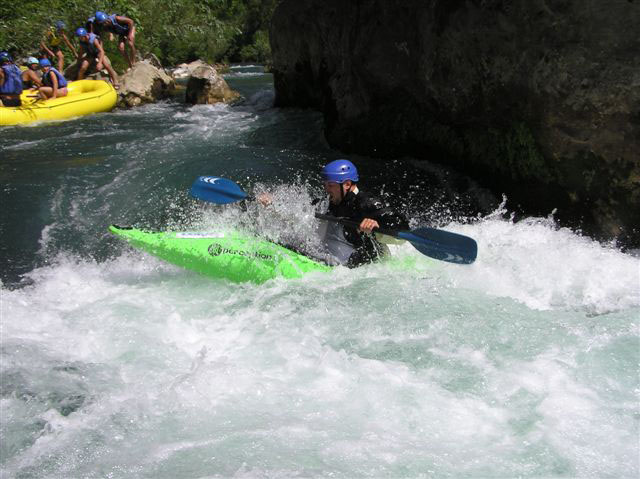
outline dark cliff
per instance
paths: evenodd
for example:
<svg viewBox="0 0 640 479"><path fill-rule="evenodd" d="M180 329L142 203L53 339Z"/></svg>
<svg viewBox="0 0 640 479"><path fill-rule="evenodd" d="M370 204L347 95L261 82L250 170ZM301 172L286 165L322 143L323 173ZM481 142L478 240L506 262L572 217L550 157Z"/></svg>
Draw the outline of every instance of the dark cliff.
<svg viewBox="0 0 640 479"><path fill-rule="evenodd" d="M477 179L530 214L547 214L558 207L557 217L566 224L579 225L599 238L620 238L628 244L640 244L640 1L626 0L422 0L282 0L274 15L271 28L276 105L319 108L324 114L326 138L332 146L345 152L381 157L409 156L447 164Z"/></svg>

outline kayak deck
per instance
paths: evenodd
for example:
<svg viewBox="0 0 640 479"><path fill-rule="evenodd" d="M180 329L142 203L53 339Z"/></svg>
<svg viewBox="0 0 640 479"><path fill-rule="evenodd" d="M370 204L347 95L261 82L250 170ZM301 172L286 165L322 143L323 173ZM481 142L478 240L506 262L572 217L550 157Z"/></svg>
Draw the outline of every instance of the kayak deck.
<svg viewBox="0 0 640 479"><path fill-rule="evenodd" d="M228 232L148 232L134 228L112 225L108 228L112 233L125 240L133 246L175 265L215 278L221 278L240 283L245 282L261 283L277 277L292 278L299 278L312 271L331 271L331 267L267 240Z"/></svg>

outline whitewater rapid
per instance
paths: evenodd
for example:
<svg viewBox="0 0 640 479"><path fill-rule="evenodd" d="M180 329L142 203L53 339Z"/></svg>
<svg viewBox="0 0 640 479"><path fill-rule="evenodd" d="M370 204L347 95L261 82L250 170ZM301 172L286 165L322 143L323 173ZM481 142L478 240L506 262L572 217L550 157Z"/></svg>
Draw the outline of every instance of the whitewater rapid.
<svg viewBox="0 0 640 479"><path fill-rule="evenodd" d="M504 203L478 216L449 215L447 198L425 205L416 200L429 192L416 187L406 205L416 227L435 214L439 227L473 237L479 244L478 260L471 266L431 261L408 244L392 247L393 261L256 285L214 280L174 267L119 242L106 231L110 223L188 230L235 226L275 239L308 237L314 228L311 200L322 192L314 176L318 166L338 155L322 143L320 117L304 111L281 112L270 107L274 95L267 76L236 74L238 82L250 82L245 105L184 107L170 102L42 128L10 129L2 139L3 205L3 283L0 288L0 476L10 478L52 478L527 477L636 478L639 474L639 386L640 259L556 225L553 216L512 221ZM270 189L279 201L271 210L203 205L188 197L189 184L201 173L231 177L249 191ZM354 157L369 178L376 179L376 162Z"/></svg>
<svg viewBox="0 0 640 479"><path fill-rule="evenodd" d="M450 229L474 236L481 246L478 262L470 267L431 263L406 244L393 253L416 266L412 269L384 264L317 274L295 281L275 280L261 286L228 284L181 270L129 249L110 261L94 263L63 256L29 274L32 286L2 292L3 468L8 477L299 477L534 476L631 477L638 471L637 380L638 311L638 260L558 228L545 220L514 224L501 219L488 219L475 225L450 225Z"/></svg>

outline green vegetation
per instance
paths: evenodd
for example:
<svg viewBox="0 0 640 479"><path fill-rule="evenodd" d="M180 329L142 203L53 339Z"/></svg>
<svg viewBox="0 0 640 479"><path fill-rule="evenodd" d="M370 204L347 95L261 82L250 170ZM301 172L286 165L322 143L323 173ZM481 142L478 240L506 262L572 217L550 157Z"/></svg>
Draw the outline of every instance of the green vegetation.
<svg viewBox="0 0 640 479"><path fill-rule="evenodd" d="M0 3L0 49L11 50L18 59L35 53L39 50L39 43L46 28L61 20L67 25L67 35L71 38L73 32L98 10L127 16L136 22L136 45L141 54L154 53L164 65L170 66L200 58L209 62L268 62L271 54L268 38L269 21L279 0L108 0L104 1L54 0L25 0ZM117 69L121 70L124 64L118 52L116 43L104 38L106 50Z"/></svg>

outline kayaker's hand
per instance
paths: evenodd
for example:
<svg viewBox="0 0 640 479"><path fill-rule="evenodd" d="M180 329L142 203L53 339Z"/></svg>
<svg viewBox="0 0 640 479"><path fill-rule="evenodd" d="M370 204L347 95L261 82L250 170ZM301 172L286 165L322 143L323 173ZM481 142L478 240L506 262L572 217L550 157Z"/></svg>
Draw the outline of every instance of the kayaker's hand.
<svg viewBox="0 0 640 479"><path fill-rule="evenodd" d="M359 226L359 231L369 234L372 233L373 229L378 228L379 228L379 226L378 222L374 220L369 218L364 218L366 219L363 219Z"/></svg>
<svg viewBox="0 0 640 479"><path fill-rule="evenodd" d="M101 71L103 69L103 65L102 62L98 62L96 65L96 71Z"/></svg>
<svg viewBox="0 0 640 479"><path fill-rule="evenodd" d="M268 193L262 193L257 196L256 200L263 206L268 206L272 204L272 199L273 201L272 195Z"/></svg>

